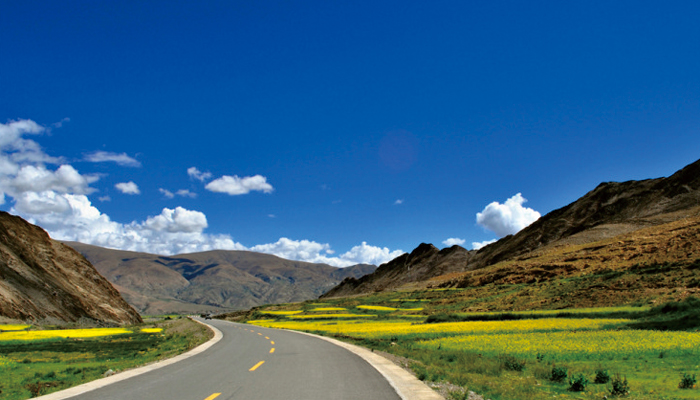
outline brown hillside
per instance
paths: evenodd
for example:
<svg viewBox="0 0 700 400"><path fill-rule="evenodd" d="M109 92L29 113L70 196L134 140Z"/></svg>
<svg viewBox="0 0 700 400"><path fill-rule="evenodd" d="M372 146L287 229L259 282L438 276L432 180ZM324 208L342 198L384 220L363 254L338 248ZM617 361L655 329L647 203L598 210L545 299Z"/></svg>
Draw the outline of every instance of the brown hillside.
<svg viewBox="0 0 700 400"><path fill-rule="evenodd" d="M560 209L552 211L515 235L508 236L475 252L450 250L461 256L446 260L439 256L440 252L432 246L423 244L409 255L404 255L381 266L375 272L358 281L349 279L323 296L330 297L346 296L400 288L423 287L427 280L452 272L457 273L479 270L498 263L525 257L538 250L557 244L585 244L599 241L636 231L644 228L671 222L683 217L683 211L700 205L700 160L675 173L671 177L618 183L613 182L603 183L580 199ZM411 269L420 271L420 273L410 273Z"/></svg>
<svg viewBox="0 0 700 400"><path fill-rule="evenodd" d="M93 322L111 324L131 324L141 322L141 317L119 294L105 278L99 274L85 258L71 248L51 239L44 230L25 221L21 218L0 211L0 315L8 318L36 322L60 323L71 322Z"/></svg>
<svg viewBox="0 0 700 400"><path fill-rule="evenodd" d="M156 314L176 312L222 311L249 308L263 304L302 301L315 298L349 276L358 277L374 271L377 267L369 265L358 265L346 268L338 268L327 265L287 260L272 255L245 251L225 251L221 250L173 256L164 256L107 249L79 243L69 242L68 244L83 254L119 290L129 303L145 314Z"/></svg>

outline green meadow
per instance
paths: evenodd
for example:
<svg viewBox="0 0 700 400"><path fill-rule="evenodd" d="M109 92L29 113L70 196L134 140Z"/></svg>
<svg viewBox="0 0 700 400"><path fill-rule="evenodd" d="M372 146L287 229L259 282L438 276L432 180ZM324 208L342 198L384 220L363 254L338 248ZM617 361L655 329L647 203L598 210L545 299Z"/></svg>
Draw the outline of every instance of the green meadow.
<svg viewBox="0 0 700 400"><path fill-rule="evenodd" d="M20 332L16 329L0 332L0 399L17 400L35 397L64 389L103 377L108 370L119 372L173 356L193 348L209 339L210 331L203 326L186 318L170 317L139 325L123 327L114 331L126 331L126 333L111 334L106 330L107 336L90 337L91 329L74 330L72 338L44 338L48 332L54 332L45 328L24 327L24 332ZM17 340L17 333L24 334L27 338ZM7 335L7 341L3 335Z"/></svg>

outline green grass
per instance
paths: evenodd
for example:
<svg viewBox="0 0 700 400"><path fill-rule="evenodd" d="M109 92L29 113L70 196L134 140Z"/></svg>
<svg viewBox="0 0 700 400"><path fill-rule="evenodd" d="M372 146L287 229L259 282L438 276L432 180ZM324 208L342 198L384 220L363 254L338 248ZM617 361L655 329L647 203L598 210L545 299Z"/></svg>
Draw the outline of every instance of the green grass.
<svg viewBox="0 0 700 400"><path fill-rule="evenodd" d="M205 327L187 319L170 320L141 325L133 328L136 333L140 328L155 327L165 328L163 333L137 333L98 338L72 339L57 339L30 341L14 341L0 342L0 398L10 400L26 399L75 386L102 377L107 370L121 371L173 356L196 346L209 339L209 334Z"/></svg>
<svg viewBox="0 0 700 400"><path fill-rule="evenodd" d="M611 396L612 383L595 384L596 371L604 370L611 376L628 379L630 394L627 398L650 400L687 400L700 398L699 389L683 389L678 387L683 379L700 373L700 348L678 349L663 351L603 351L598 354L551 353L520 350L511 354L461 347L455 335L397 334L370 337L366 335L337 333L334 337L376 350L384 351L412 360L412 369L421 380L435 382L447 382L463 387L448 398L463 399L467 389L494 400L575 399L598 400ZM637 331L684 331L691 335L700 334L700 300L690 297L680 302L671 302L655 307L626 305L614 307L509 311L465 312L480 305L471 298L459 296L465 292L428 290L412 292L377 293L368 296L339 299L325 299L325 306L346 308L348 313L372 313L372 307L358 310L357 305L397 308L400 304L415 305L418 300L423 308L422 312L376 311L375 322L405 321L410 317L414 323L470 321L503 321L552 318L581 319L623 319L632 320L612 327L622 334L627 330L643 338L652 336ZM523 285L509 285L486 297L487 302L506 299L523 290ZM551 381L552 371L556 367L566 368L569 377L560 383ZM574 378L580 382L587 381L585 389L579 392L570 391L569 378ZM312 309L311 305L303 303L285 305L291 309ZM316 325L314 333L330 335ZM281 317L270 321L291 321L287 318ZM503 334L503 342L509 342L508 334Z"/></svg>

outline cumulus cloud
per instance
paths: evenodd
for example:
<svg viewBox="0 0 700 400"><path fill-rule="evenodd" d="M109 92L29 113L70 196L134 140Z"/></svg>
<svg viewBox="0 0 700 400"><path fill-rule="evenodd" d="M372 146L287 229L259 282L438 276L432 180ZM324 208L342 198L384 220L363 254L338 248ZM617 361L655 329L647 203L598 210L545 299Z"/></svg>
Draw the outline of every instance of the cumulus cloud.
<svg viewBox="0 0 700 400"><path fill-rule="evenodd" d="M478 250L490 244L494 243L499 240L497 239L491 239L493 240L489 240L481 242L472 242L472 249L474 250Z"/></svg>
<svg viewBox="0 0 700 400"><path fill-rule="evenodd" d="M253 246L249 250L271 254L284 258L315 263L323 263L338 267L346 267L358 264L370 264L379 265L389 261L403 254L403 251L399 250L392 251L385 247L384 248L368 245L365 241L360 245L354 247L349 251L339 256L333 257L334 252L329 245L307 240L292 240L284 237L273 243Z"/></svg>
<svg viewBox="0 0 700 400"><path fill-rule="evenodd" d="M482 212L477 213L476 220L479 225L496 233L500 238L517 232L539 219L540 213L530 208L522 207L527 200L522 197L521 193L518 193L510 198L503 204L497 202L493 202L486 206Z"/></svg>
<svg viewBox="0 0 700 400"><path fill-rule="evenodd" d="M465 239L455 238L448 238L442 242L444 245L450 247L456 245L463 245L466 241Z"/></svg>
<svg viewBox="0 0 700 400"><path fill-rule="evenodd" d="M225 193L231 195L240 195L247 194L251 191L260 191L266 193L271 193L274 189L267 181L266 177L259 175L248 177L228 176L226 175L208 183L204 188L212 192Z"/></svg>
<svg viewBox="0 0 700 400"><path fill-rule="evenodd" d="M133 195L137 195L141 193L137 185L132 181L127 182L117 183L115 186L118 190L125 194Z"/></svg>
<svg viewBox="0 0 700 400"><path fill-rule="evenodd" d="M173 199L176 195L179 196L184 197L193 198L197 197L197 194L190 191L186 189L181 189L174 193L166 189L160 188L159 189L160 193L162 193L165 197L169 199Z"/></svg>
<svg viewBox="0 0 700 400"><path fill-rule="evenodd" d="M404 200L402 199L397 199L394 203L394 205L400 205L404 203Z"/></svg>
<svg viewBox="0 0 700 400"><path fill-rule="evenodd" d="M11 165L18 170L20 165L31 163L42 163L58 164L64 161L60 158L52 157L43 152L39 144L30 139L25 139L23 135L37 135L46 132L46 128L31 120L20 120L16 121L11 121L6 124L0 123L0 150L2 154L4 169Z"/></svg>
<svg viewBox="0 0 700 400"><path fill-rule="evenodd" d="M187 172L189 176L195 179L203 182L211 178L212 174L209 172L203 172L199 171L196 167L191 167L187 169Z"/></svg>
<svg viewBox="0 0 700 400"><path fill-rule="evenodd" d="M182 197L186 197L193 198L197 197L197 194L186 189L181 189L176 192L177 195Z"/></svg>
<svg viewBox="0 0 700 400"><path fill-rule="evenodd" d="M120 154L102 151L96 151L85 156L85 161L98 163L101 162L114 162L121 166L132 167L141 167L141 163L137 160L129 156L125 153Z"/></svg>
<svg viewBox="0 0 700 400"><path fill-rule="evenodd" d="M157 216L150 217L144 222L143 226L154 231L181 232L193 232L200 233L208 226L206 216L201 212L188 210L178 206L175 210L164 208L161 214Z"/></svg>
<svg viewBox="0 0 700 400"><path fill-rule="evenodd" d="M329 245L307 240L293 240L281 237L277 242L247 248L227 235L208 234L203 231L209 226L204 212L177 207L173 209L165 208L158 215L148 216L145 220L126 223L113 221L92 204L88 196L96 190L89 186L98 180L98 176L82 174L70 165L63 164L63 159L47 155L37 143L24 136L44 133L48 130L29 119L0 124L0 205L9 200L13 203L9 211L47 230L52 237L59 240L75 241L110 248L166 255L189 253L218 249L227 250L248 250L264 252L295 260L322 263L342 267L362 263L381 264L401 255L402 251L368 245L366 241L337 257ZM210 190L233 194L241 194L256 190L268 193L273 190L264 177L257 175L244 178L225 176L210 183L214 184ZM123 154L96 152L87 156L94 162L115 162L130 166L136 166L131 158ZM116 185L117 189L128 194L141 193L134 182L123 182ZM193 197L197 195L184 188L174 193L165 189L159 189L166 196ZM202 172L193 167L187 173L195 179L203 181L210 178L211 174ZM109 196L102 196L97 199L102 202L111 200ZM53 170L47 164L60 165Z"/></svg>

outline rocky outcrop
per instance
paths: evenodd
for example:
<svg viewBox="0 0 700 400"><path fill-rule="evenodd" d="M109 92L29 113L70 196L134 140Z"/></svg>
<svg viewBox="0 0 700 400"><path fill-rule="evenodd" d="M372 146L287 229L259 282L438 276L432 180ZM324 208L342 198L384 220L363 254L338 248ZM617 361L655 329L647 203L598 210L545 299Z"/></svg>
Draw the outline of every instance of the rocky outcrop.
<svg viewBox="0 0 700 400"><path fill-rule="evenodd" d="M457 246L439 251L431 245L422 244L410 254L406 254L379 267L374 273L359 279L347 279L324 295L324 297L339 297L407 287L414 283L421 282L453 272L464 272L482 269L500 262L526 256L533 251L568 240L575 240L579 244L594 242L655 225L671 222L675 218L685 218L681 211L700 206L700 160L687 166L669 177L636 181L603 183L573 203L549 213L516 234L508 236L477 251L467 251Z"/></svg>
<svg viewBox="0 0 700 400"><path fill-rule="evenodd" d="M35 322L61 323L86 322L101 324L130 324L142 322L141 317L120 295L118 291L81 255L71 248L57 241L52 240L44 230L27 222L21 218L0 211L0 315L14 319Z"/></svg>

